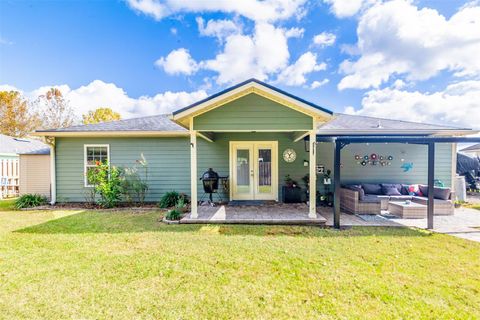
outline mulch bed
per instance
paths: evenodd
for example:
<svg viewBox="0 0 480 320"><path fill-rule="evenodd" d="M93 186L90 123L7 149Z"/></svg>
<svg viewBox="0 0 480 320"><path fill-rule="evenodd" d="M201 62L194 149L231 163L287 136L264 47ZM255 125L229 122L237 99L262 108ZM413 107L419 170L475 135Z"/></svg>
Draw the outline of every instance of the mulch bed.
<svg viewBox="0 0 480 320"><path fill-rule="evenodd" d="M33 210L93 210L116 211L144 211L161 210L165 210L159 208L156 204L152 203L141 204L132 204L122 203L117 206L113 208L106 209L96 204L88 203L58 203L54 205L47 205L30 208L21 209L26 211Z"/></svg>

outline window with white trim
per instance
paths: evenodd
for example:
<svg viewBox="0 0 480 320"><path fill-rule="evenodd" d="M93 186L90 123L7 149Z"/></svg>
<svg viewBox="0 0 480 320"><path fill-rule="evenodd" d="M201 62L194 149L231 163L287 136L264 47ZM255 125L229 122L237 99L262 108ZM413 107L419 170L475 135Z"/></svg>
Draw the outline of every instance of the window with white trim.
<svg viewBox="0 0 480 320"><path fill-rule="evenodd" d="M84 174L85 178L84 182L86 187L92 187L93 185L88 179L88 172L94 169L98 164L106 162L110 163L109 154L109 145L101 145L84 145Z"/></svg>

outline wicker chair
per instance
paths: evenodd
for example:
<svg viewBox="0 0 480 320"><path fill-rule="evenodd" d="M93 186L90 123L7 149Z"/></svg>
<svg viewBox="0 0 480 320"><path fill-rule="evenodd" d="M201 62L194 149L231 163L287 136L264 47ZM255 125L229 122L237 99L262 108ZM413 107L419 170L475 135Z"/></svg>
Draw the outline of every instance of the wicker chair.
<svg viewBox="0 0 480 320"><path fill-rule="evenodd" d="M340 209L347 213L358 214L379 214L381 211L381 202L363 202L359 201L359 195L358 191L350 190L351 189L340 188Z"/></svg>

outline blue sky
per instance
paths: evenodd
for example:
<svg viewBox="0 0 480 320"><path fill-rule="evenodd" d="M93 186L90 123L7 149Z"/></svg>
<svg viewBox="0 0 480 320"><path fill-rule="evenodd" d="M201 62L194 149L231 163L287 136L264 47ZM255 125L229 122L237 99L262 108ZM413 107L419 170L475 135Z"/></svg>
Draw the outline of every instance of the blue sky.
<svg viewBox="0 0 480 320"><path fill-rule="evenodd" d="M218 1L200 2L180 0L78 1L2 1L0 5L0 85L5 89L17 88L29 97L37 95L48 86L59 86L78 114L105 105L117 110L127 117L168 112L250 77L257 77L292 93L336 111L410 120L473 127L478 126L479 118L465 115L480 113L480 8L478 2L459 1L355 0L296 1L250 0L239 2Z"/></svg>

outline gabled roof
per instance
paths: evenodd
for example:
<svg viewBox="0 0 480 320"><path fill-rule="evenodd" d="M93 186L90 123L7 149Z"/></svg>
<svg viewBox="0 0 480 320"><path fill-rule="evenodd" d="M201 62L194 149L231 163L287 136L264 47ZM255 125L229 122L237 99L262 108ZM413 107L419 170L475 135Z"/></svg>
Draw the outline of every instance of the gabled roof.
<svg viewBox="0 0 480 320"><path fill-rule="evenodd" d="M206 112L251 93L259 95L288 107L322 120L329 119L333 113L332 111L277 88L261 81L252 78L210 96L186 107L173 112L173 120L188 128L188 119L199 114Z"/></svg>
<svg viewBox="0 0 480 320"><path fill-rule="evenodd" d="M423 135L445 133L454 133L458 132L465 133L472 133L471 129L433 124L421 123L398 120L380 118L365 116L336 113L332 120L318 126L317 134L321 135L364 134L362 135L375 134L400 134Z"/></svg>
<svg viewBox="0 0 480 320"><path fill-rule="evenodd" d="M475 144L465 148L461 149L460 152L471 151L480 151L480 143L476 144Z"/></svg>
<svg viewBox="0 0 480 320"><path fill-rule="evenodd" d="M50 147L46 144L40 141L34 139L20 138L11 137L6 135L0 134L0 154L8 154L12 155L21 154L50 154Z"/></svg>

